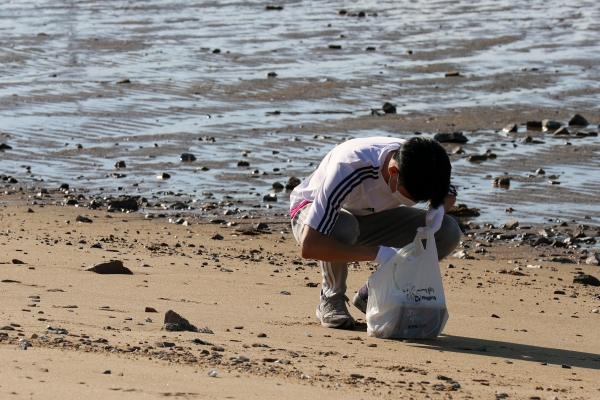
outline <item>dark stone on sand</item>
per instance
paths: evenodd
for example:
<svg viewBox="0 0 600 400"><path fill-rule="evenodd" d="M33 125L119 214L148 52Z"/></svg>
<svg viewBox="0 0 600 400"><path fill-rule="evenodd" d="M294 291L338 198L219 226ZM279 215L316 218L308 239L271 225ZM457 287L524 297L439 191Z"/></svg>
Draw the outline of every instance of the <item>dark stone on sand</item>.
<svg viewBox="0 0 600 400"><path fill-rule="evenodd" d="M108 262L98 263L85 268L85 271L91 271L100 274L122 274L133 275L133 272L124 266L122 261L118 260L113 260Z"/></svg>
<svg viewBox="0 0 600 400"><path fill-rule="evenodd" d="M0 150L8 150L12 149L12 147L4 143L0 143Z"/></svg>
<svg viewBox="0 0 600 400"><path fill-rule="evenodd" d="M498 315L494 314L492 314L491 317L494 318L500 318Z"/></svg>
<svg viewBox="0 0 600 400"><path fill-rule="evenodd" d="M158 173L157 175L157 179L165 180L170 178L171 177L170 174L166 173L162 172L164 173Z"/></svg>
<svg viewBox="0 0 600 400"><path fill-rule="evenodd" d="M134 211L138 210L138 205L139 207L138 201L139 197L135 196L120 196L115 199L107 199L106 203L110 207L117 209L133 210Z"/></svg>
<svg viewBox="0 0 600 400"><path fill-rule="evenodd" d="M570 126L588 126L589 122L582 116L578 114L576 114L572 116L571 117L568 124Z"/></svg>
<svg viewBox="0 0 600 400"><path fill-rule="evenodd" d="M546 245L551 244L552 242L551 240L545 237L539 237L532 243L534 246L543 244Z"/></svg>
<svg viewBox="0 0 600 400"><path fill-rule="evenodd" d="M246 161L238 161L237 164L238 167L249 167L250 165L250 163Z"/></svg>
<svg viewBox="0 0 600 400"><path fill-rule="evenodd" d="M585 275L578 275L573 278L573 283L590 285L591 286L600 286L600 280L597 278L591 275L587 275L583 274Z"/></svg>
<svg viewBox="0 0 600 400"><path fill-rule="evenodd" d="M69 190L69 184L65 183L64 183L60 185L59 190L62 191Z"/></svg>
<svg viewBox="0 0 600 400"><path fill-rule="evenodd" d="M517 124L513 124L515 123L507 125L503 129L503 131L507 133L513 133L517 132L518 129Z"/></svg>
<svg viewBox="0 0 600 400"><path fill-rule="evenodd" d="M554 131L560 128L561 126L561 124L559 122L546 119L542 121L542 129L545 131Z"/></svg>
<svg viewBox="0 0 600 400"><path fill-rule="evenodd" d="M181 153L180 160L183 162L191 162L196 161L196 157L192 154L188 153L183 153L182 155Z"/></svg>
<svg viewBox="0 0 600 400"><path fill-rule="evenodd" d="M512 230L516 229L519 225L519 224L518 220L514 219L510 219L501 225L501 229L505 229Z"/></svg>
<svg viewBox="0 0 600 400"><path fill-rule="evenodd" d="M383 110L385 114L395 114L396 112L396 106L388 102L387 102L383 104L382 109Z"/></svg>
<svg viewBox="0 0 600 400"><path fill-rule="evenodd" d="M570 135L570 134L569 130L565 127L561 127L555 131L554 134L556 136L566 136Z"/></svg>
<svg viewBox="0 0 600 400"><path fill-rule="evenodd" d="M255 227L255 229L260 230L264 230L269 229L269 225L263 222L259 222Z"/></svg>
<svg viewBox="0 0 600 400"><path fill-rule="evenodd" d="M552 262L556 262L566 264L572 264L576 262L566 257L554 257L549 260ZM556 241L552 244L559 243L561 242L556 242ZM558 245L557 247L559 247ZM563 245L562 247L564 247Z"/></svg>
<svg viewBox="0 0 600 400"><path fill-rule="evenodd" d="M156 313L158 312L155 308L151 307L145 307L145 312L148 313Z"/></svg>
<svg viewBox="0 0 600 400"><path fill-rule="evenodd" d="M273 5L267 5L263 8L266 10L283 10L284 7L283 6Z"/></svg>
<svg viewBox="0 0 600 400"><path fill-rule="evenodd" d="M540 121L527 121L526 124L527 129L541 129L542 127L542 122Z"/></svg>
<svg viewBox="0 0 600 400"><path fill-rule="evenodd" d="M163 329L167 331L187 331L196 332L199 330L194 325L190 324L188 320L184 318L172 310L168 310L165 314L164 323Z"/></svg>
<svg viewBox="0 0 600 400"><path fill-rule="evenodd" d="M289 178L285 186L286 190L292 190L301 183L301 180L298 178L292 176L292 177Z"/></svg>
<svg viewBox="0 0 600 400"><path fill-rule="evenodd" d="M461 133L463 132L455 132L451 133L439 133L434 136L434 140L435 140L441 143L465 143L469 140Z"/></svg>
<svg viewBox="0 0 600 400"><path fill-rule="evenodd" d="M117 84L127 84L132 83L129 81L131 80L127 78L124 78L120 79L120 80L115 83Z"/></svg>
<svg viewBox="0 0 600 400"><path fill-rule="evenodd" d="M445 77L456 77L460 76L460 73L457 71L450 71L445 73Z"/></svg>
<svg viewBox="0 0 600 400"><path fill-rule="evenodd" d="M342 49L342 46L340 45L329 44L328 47L330 49Z"/></svg>
<svg viewBox="0 0 600 400"><path fill-rule="evenodd" d="M26 264L22 261L17 259L12 259L12 263L15 264Z"/></svg>
<svg viewBox="0 0 600 400"><path fill-rule="evenodd" d="M93 221L89 218L82 216L77 216L76 219L77 222L92 223Z"/></svg>
<svg viewBox="0 0 600 400"><path fill-rule="evenodd" d="M63 200L62 204L65 205L77 205L78 203L79 202L75 199L71 199L73 198L69 199Z"/></svg>
<svg viewBox="0 0 600 400"><path fill-rule="evenodd" d="M125 161L117 161L115 164L115 168L117 169L126 168L126 164Z"/></svg>
<svg viewBox="0 0 600 400"><path fill-rule="evenodd" d="M220 234L216 234L212 236L211 239L214 240L223 240L223 236L220 235Z"/></svg>

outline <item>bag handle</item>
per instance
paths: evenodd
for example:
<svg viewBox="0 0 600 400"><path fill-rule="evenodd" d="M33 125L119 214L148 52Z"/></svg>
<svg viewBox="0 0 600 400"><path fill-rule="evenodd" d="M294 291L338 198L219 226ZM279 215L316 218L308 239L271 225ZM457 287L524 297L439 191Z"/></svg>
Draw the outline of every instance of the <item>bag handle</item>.
<svg viewBox="0 0 600 400"><path fill-rule="evenodd" d="M435 247L435 238L434 236L435 232L433 232L431 228L427 227L422 228L427 234L426 242L427 242L426 248L424 248L423 243L418 233L415 237L413 243L415 247L413 254L417 257L426 252L424 251L429 250L430 246L430 242Z"/></svg>

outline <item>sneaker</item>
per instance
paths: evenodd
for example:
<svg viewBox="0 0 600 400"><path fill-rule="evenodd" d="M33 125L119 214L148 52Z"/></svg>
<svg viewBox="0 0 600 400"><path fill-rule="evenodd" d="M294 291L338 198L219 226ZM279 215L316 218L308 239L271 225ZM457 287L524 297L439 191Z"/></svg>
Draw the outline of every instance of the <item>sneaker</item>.
<svg viewBox="0 0 600 400"><path fill-rule="evenodd" d="M366 314L367 305L368 297L368 293L367 284L365 284L354 296L352 300L352 304L362 312Z"/></svg>
<svg viewBox="0 0 600 400"><path fill-rule="evenodd" d="M343 297L336 299L321 298L316 310L316 316L323 326L327 328L344 329L352 329L354 326L354 320L348 311L346 304L349 300L345 295Z"/></svg>
<svg viewBox="0 0 600 400"><path fill-rule="evenodd" d="M354 296L351 303L363 313L366 314L367 304L367 302L360 297L358 291Z"/></svg>

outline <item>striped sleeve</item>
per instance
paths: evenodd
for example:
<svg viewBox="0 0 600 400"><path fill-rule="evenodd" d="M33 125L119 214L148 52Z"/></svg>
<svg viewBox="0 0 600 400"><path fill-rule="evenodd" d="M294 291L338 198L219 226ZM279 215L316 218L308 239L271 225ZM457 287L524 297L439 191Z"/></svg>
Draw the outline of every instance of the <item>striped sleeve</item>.
<svg viewBox="0 0 600 400"><path fill-rule="evenodd" d="M338 218L339 211L347 198L354 189L367 179L378 179L379 172L377 167L370 165L355 169L347 165L338 165L335 173L328 174L317 191L311 212L307 218L306 223L318 231L326 235L329 235Z"/></svg>

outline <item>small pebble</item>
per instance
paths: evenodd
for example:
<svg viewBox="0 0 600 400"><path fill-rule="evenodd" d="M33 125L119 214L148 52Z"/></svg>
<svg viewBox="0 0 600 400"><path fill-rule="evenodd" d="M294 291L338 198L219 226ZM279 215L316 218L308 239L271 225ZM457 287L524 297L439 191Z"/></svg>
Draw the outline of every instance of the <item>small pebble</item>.
<svg viewBox="0 0 600 400"><path fill-rule="evenodd" d="M207 375L210 377L216 377L217 375L217 371L216 369L212 369L208 371Z"/></svg>

